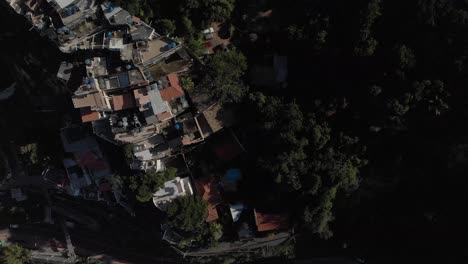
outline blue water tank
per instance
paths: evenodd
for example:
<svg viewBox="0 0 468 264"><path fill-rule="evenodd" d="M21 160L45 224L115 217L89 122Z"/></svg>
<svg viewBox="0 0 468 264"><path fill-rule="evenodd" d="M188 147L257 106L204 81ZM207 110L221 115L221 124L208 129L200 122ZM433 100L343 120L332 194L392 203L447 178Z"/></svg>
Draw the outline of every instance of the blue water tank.
<svg viewBox="0 0 468 264"><path fill-rule="evenodd" d="M176 125L175 123L175 128L176 130L180 130L182 128L180 124L178 122Z"/></svg>
<svg viewBox="0 0 468 264"><path fill-rule="evenodd" d="M106 37L111 37L112 36L112 32L110 31L108 32L106 32Z"/></svg>

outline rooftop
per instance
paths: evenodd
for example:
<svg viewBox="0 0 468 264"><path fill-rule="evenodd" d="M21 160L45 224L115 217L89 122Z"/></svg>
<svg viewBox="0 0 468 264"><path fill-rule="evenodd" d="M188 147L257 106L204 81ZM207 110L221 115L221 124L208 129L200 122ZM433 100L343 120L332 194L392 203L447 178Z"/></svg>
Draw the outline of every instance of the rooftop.
<svg viewBox="0 0 468 264"><path fill-rule="evenodd" d="M93 92L81 95L81 94L76 95L76 94L72 96L72 99L74 107L77 108L89 107L93 110L100 109L109 109L109 106L102 92L94 91L96 92Z"/></svg>
<svg viewBox="0 0 468 264"><path fill-rule="evenodd" d="M124 93L126 94L112 95L111 98L112 98L113 110L116 111L132 108L136 107L136 105L135 100L133 95L129 93Z"/></svg>
<svg viewBox="0 0 468 264"><path fill-rule="evenodd" d="M183 97L185 94L181 86L180 87L179 79L177 75L173 73L172 73L167 76L167 78L169 82L169 86L164 88L160 90L161 96L164 101L170 101L177 98Z"/></svg>
<svg viewBox="0 0 468 264"><path fill-rule="evenodd" d="M95 121L101 119L101 115L99 112L93 111L92 111L90 107L86 107L84 108L80 108L80 111L83 124L84 123Z"/></svg>
<svg viewBox="0 0 468 264"><path fill-rule="evenodd" d="M174 180L165 182L162 188L153 194L153 202L155 206L163 210L167 209L167 204L174 199L180 196L191 195L193 194L192 186L191 186L189 177L183 178L176 177Z"/></svg>
<svg viewBox="0 0 468 264"><path fill-rule="evenodd" d="M153 40L144 42L138 42L137 45L139 53L139 58L137 62L145 65L156 59L162 54L171 49L170 43L175 43L171 40L166 38L158 38Z"/></svg>
<svg viewBox="0 0 468 264"><path fill-rule="evenodd" d="M58 6L60 8L64 8L68 6L74 2L76 0L46 0L50 3L51 2L55 2Z"/></svg>
<svg viewBox="0 0 468 264"><path fill-rule="evenodd" d="M223 128L232 126L235 120L234 113L217 103L205 110L201 115L197 116L197 120L205 137L209 136L209 135L217 132Z"/></svg>
<svg viewBox="0 0 468 264"><path fill-rule="evenodd" d="M133 41L142 41L149 40L153 35L155 31L153 28L145 24L140 24L142 25L135 25L130 28L130 34Z"/></svg>
<svg viewBox="0 0 468 264"><path fill-rule="evenodd" d="M195 187L198 195L204 200L208 202L208 214L206 222L210 222L215 220L219 218L216 208L216 204L217 205L222 202L220 193L218 189L218 184L217 180L213 177L208 177L204 178L195 180Z"/></svg>
<svg viewBox="0 0 468 264"><path fill-rule="evenodd" d="M71 76L71 72L73 68L74 67L72 63L68 62L62 62L59 68L57 75L58 78L63 80L68 81L69 80Z"/></svg>
<svg viewBox="0 0 468 264"><path fill-rule="evenodd" d="M282 230L287 229L289 225L288 223L289 219L287 215L283 214L266 213L260 212L255 209L254 208L255 220L257 226L257 230L260 232L269 231Z"/></svg>
<svg viewBox="0 0 468 264"><path fill-rule="evenodd" d="M107 76L108 75L107 66L107 62L105 57L96 57L94 58L85 60L86 68L87 72L87 76L92 78L95 77Z"/></svg>

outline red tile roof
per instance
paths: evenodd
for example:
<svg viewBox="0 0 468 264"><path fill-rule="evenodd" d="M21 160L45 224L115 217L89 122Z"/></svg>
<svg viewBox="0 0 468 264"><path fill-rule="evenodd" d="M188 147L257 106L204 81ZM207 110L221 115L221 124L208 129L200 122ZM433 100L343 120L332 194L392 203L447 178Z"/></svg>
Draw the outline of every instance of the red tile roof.
<svg viewBox="0 0 468 264"><path fill-rule="evenodd" d="M289 225L288 224L289 219L287 215L282 214L264 213L259 212L256 210L254 210L257 229L260 232L278 230L287 229Z"/></svg>
<svg viewBox="0 0 468 264"><path fill-rule="evenodd" d="M183 90L181 86L180 85L179 80L177 75L173 73L172 73L167 76L170 86L160 90L160 92L161 96L164 101L170 101L177 98L181 97L185 95Z"/></svg>
<svg viewBox="0 0 468 264"><path fill-rule="evenodd" d="M98 112L92 111L90 107L85 107L87 108L80 108L81 115L82 121L83 123L95 121L100 119L100 115Z"/></svg>
<svg viewBox="0 0 468 264"><path fill-rule="evenodd" d="M208 202L208 214L206 222L210 222L215 220L219 218L216 208L216 204L217 205L222 202L220 193L217 187L217 183L218 183L216 179L212 177L208 178L199 179L195 180L195 187L198 195L200 195L202 199Z"/></svg>
<svg viewBox="0 0 468 264"><path fill-rule="evenodd" d="M133 95L131 94L123 94L121 95L114 95L112 96L113 102L113 110L117 110L116 111L125 109L132 108L136 107L135 99Z"/></svg>

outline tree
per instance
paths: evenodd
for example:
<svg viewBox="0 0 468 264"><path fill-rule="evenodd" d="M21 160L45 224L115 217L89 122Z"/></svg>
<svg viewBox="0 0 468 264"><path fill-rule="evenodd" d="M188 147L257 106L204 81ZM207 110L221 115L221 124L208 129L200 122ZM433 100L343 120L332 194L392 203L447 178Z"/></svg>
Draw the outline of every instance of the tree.
<svg viewBox="0 0 468 264"><path fill-rule="evenodd" d="M126 144L123 148L124 155L127 160L127 161L131 161L132 160L134 156L133 149L133 145L131 144Z"/></svg>
<svg viewBox="0 0 468 264"><path fill-rule="evenodd" d="M0 262L4 264L21 264L28 263L30 260L31 255L30 251L19 246L15 244L9 244L1 249L1 253Z"/></svg>
<svg viewBox="0 0 468 264"><path fill-rule="evenodd" d="M177 171L175 168L168 168L161 172L156 171L156 169L152 168L145 172L143 175L130 177L130 182L129 187L131 190L136 192L136 197L138 201L142 202L146 202L151 200L154 193L160 189L163 186L165 182L172 180L176 177Z"/></svg>
<svg viewBox="0 0 468 264"><path fill-rule="evenodd" d="M183 231L188 232L197 232L205 222L207 214L207 202L203 200L196 196L182 196L174 200L169 206L167 212L169 223L176 228Z"/></svg>
<svg viewBox="0 0 468 264"><path fill-rule="evenodd" d="M363 13L361 23L361 27L359 37L354 49L355 55L362 56L372 56L374 53L379 42L372 36L372 27L376 20L378 18L382 15L381 12L381 0L370 0L366 8Z"/></svg>
<svg viewBox="0 0 468 264"><path fill-rule="evenodd" d="M449 107L447 102L450 95L445 88L445 84L440 80L422 80L424 81L415 82L413 83L414 95L414 101L424 106L427 111L436 115L439 115L448 111Z"/></svg>
<svg viewBox="0 0 468 264"><path fill-rule="evenodd" d="M208 60L206 68L206 73L200 84L199 84L197 89L201 91L209 93L213 97L220 100L222 102L239 102L243 97L246 94L247 88L241 79L247 67L246 57L240 52L236 50L229 50L231 51L219 52L210 57Z"/></svg>
<svg viewBox="0 0 468 264"><path fill-rule="evenodd" d="M366 165L366 161L361 158L364 150L357 137L352 137L338 131L333 131L329 124L322 118L320 118L321 108L314 112L304 113L300 106L295 102L288 102L277 97L268 97L259 93L249 95L250 102L254 108L249 110L249 114L254 116L252 120L255 128L250 136L255 138L256 151L259 152L257 166L265 175L272 176L274 181L282 190L286 190L297 198L305 206L301 209L304 216L304 221L311 231L325 238L329 238L332 234L329 224L334 218L332 211L336 193L340 192L346 194L353 192L359 185L359 173L361 168Z"/></svg>
<svg viewBox="0 0 468 264"><path fill-rule="evenodd" d="M410 69L415 67L416 61L415 56L413 50L405 45L400 45L396 47L396 55L397 63L398 67L405 70L406 69Z"/></svg>
<svg viewBox="0 0 468 264"><path fill-rule="evenodd" d="M189 77L182 77L180 81L181 85L186 91L191 92L193 90L194 86L194 84L191 78Z"/></svg>
<svg viewBox="0 0 468 264"><path fill-rule="evenodd" d="M175 24L173 20L165 19L161 19L156 21L156 29L159 30L157 31L163 35L171 35L175 32L176 28Z"/></svg>

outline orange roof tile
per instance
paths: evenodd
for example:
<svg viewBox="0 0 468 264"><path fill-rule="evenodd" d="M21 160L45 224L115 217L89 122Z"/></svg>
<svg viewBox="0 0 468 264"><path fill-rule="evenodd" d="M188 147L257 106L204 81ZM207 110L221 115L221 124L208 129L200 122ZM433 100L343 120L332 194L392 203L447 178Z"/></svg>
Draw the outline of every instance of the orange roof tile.
<svg viewBox="0 0 468 264"><path fill-rule="evenodd" d="M209 178L197 179L195 182L195 187L199 196L204 200L208 202L208 215L206 221L207 222L213 221L219 218L216 207L222 200L219 192L217 188L217 182L215 178L211 177Z"/></svg>
<svg viewBox="0 0 468 264"><path fill-rule="evenodd" d="M85 107L87 108L80 108L81 115L82 121L83 123L95 121L100 119L100 115L99 112L92 111L90 107Z"/></svg>
<svg viewBox="0 0 468 264"><path fill-rule="evenodd" d="M177 98L181 97L185 95L183 90L181 86L180 85L179 80L177 75L173 73L172 73L167 76L170 86L160 90L160 92L161 96L164 101L170 101Z"/></svg>
<svg viewBox="0 0 468 264"><path fill-rule="evenodd" d="M268 231L278 230L283 229L287 229L288 227L288 216L283 214L262 213L255 210L254 210L257 229L259 232Z"/></svg>
<svg viewBox="0 0 468 264"><path fill-rule="evenodd" d="M216 206L209 204L208 207L208 215L206 220L204 221L209 222L210 222L218 219L219 217L216 207Z"/></svg>

